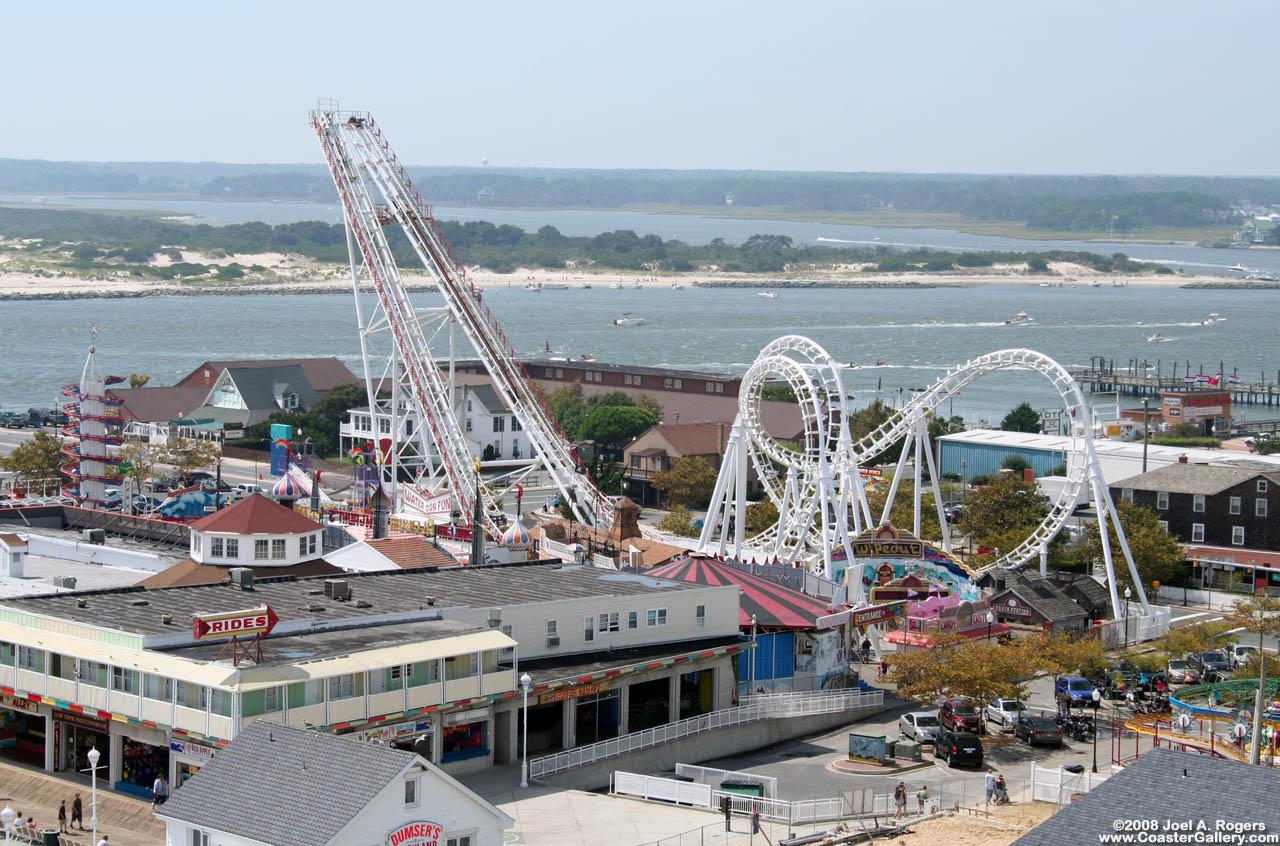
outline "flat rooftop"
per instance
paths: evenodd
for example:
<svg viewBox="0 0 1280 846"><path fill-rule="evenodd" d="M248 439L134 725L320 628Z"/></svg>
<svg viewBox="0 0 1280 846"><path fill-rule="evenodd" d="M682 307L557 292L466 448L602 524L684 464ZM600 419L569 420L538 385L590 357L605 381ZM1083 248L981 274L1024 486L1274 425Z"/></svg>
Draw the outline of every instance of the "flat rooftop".
<svg viewBox="0 0 1280 846"><path fill-rule="evenodd" d="M302 578L257 579L251 592L233 589L227 584L187 586L155 589L127 588L0 600L3 608L143 635L173 635L181 627L189 630L192 615L236 611L268 604L283 623L302 620L332 625L360 625L362 620L398 613L462 607L489 608L588 597L648 595L701 589L705 586L549 561L475 567L425 568ZM350 601L341 602L324 597L324 581L335 578L346 578L352 594ZM163 623L163 614L172 615L172 624Z"/></svg>
<svg viewBox="0 0 1280 846"><path fill-rule="evenodd" d="M1150 444L1148 448L1148 462L1177 463L1181 456L1186 456L1189 463L1248 468L1266 472L1280 471L1280 456L1267 456L1228 450L1175 447ZM971 444L985 444L997 446L1064 452L1071 451L1072 439L1065 436L1037 434L984 429L972 429L964 432L941 436L938 441ZM1100 458L1117 457L1141 460L1143 452L1143 442L1096 438L1093 442L1094 448Z"/></svg>
<svg viewBox="0 0 1280 846"><path fill-rule="evenodd" d="M54 587L53 579L59 577L75 577L77 591L111 589L131 586L155 574L151 571L77 562L44 556L26 555L24 561L22 578L0 577L0 600L26 596L69 592L73 589Z"/></svg>

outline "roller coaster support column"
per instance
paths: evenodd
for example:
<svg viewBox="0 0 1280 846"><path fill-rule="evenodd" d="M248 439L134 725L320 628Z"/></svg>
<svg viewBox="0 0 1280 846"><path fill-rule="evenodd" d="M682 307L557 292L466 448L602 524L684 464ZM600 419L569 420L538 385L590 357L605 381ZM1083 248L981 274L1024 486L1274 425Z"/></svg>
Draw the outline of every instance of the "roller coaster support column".
<svg viewBox="0 0 1280 846"><path fill-rule="evenodd" d="M1112 604L1114 618L1119 619L1122 610L1114 576L1115 571L1109 531L1114 530L1116 539L1121 549L1145 616L1151 615L1151 608L1130 550L1117 511L1102 477L1097 456L1090 435L1091 421L1087 420L1080 424L1085 428L1081 438L1085 446L1087 462L1092 470L1088 475L1097 509L1100 537L1108 539L1102 546L1108 577L1108 587Z"/></svg>
<svg viewBox="0 0 1280 846"><path fill-rule="evenodd" d="M922 443L921 430L926 424L923 417L913 428L914 451L913 466L913 534L918 538L922 536Z"/></svg>
<svg viewBox="0 0 1280 846"><path fill-rule="evenodd" d="M949 554L952 552L950 527L947 522L941 494L940 481L935 461L932 442L928 434L927 423L923 423L921 432L921 436L924 443L924 453L931 482L931 486L935 501L935 507L944 550Z"/></svg>
<svg viewBox="0 0 1280 846"><path fill-rule="evenodd" d="M903 475L908 455L911 453L915 431L913 429L908 431L902 444L901 451L880 519L880 525L889 525L893 505L895 501L900 481Z"/></svg>

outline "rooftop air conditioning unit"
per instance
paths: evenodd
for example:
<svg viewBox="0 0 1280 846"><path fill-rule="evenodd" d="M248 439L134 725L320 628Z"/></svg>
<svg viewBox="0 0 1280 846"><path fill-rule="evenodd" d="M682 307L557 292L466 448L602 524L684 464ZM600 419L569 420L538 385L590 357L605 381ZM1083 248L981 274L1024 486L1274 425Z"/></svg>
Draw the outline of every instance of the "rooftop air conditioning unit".
<svg viewBox="0 0 1280 846"><path fill-rule="evenodd" d="M241 590L253 590L253 569L245 567L236 567L230 569L228 572L231 588Z"/></svg>
<svg viewBox="0 0 1280 846"><path fill-rule="evenodd" d="M76 588L77 581L76 577L57 576L53 578L53 583L54 587L72 590Z"/></svg>
<svg viewBox="0 0 1280 846"><path fill-rule="evenodd" d="M105 530L100 528L93 528L89 529L83 529L81 533L81 537L84 542L96 545L101 545L105 544Z"/></svg>
<svg viewBox="0 0 1280 846"><path fill-rule="evenodd" d="M350 598L351 593L349 583L346 579L327 579L324 583L324 593L325 597L337 601L344 601Z"/></svg>

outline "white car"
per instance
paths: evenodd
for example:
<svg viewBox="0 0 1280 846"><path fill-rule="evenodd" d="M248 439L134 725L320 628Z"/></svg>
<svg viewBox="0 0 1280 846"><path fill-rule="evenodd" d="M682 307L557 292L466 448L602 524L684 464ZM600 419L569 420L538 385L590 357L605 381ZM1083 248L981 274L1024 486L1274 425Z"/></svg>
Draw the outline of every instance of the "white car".
<svg viewBox="0 0 1280 846"><path fill-rule="evenodd" d="M910 712L899 718L899 729L902 734L924 744L932 744L937 734L941 729L941 724L936 714L929 712Z"/></svg>
<svg viewBox="0 0 1280 846"><path fill-rule="evenodd" d="M1250 645L1237 643L1233 643L1226 648L1227 654L1233 668L1238 668L1246 664L1250 658L1257 653L1257 647Z"/></svg>
<svg viewBox="0 0 1280 846"><path fill-rule="evenodd" d="M986 707L986 719L1001 725L1011 725L1019 720L1021 714L1028 710L1026 705L1019 700L1013 699L996 699Z"/></svg>

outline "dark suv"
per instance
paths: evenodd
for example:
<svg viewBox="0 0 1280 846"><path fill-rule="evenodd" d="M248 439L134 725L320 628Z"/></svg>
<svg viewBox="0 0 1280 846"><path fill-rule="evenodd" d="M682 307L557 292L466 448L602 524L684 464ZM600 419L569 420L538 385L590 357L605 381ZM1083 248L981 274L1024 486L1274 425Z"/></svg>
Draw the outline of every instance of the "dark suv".
<svg viewBox="0 0 1280 846"><path fill-rule="evenodd" d="M940 708L938 715L942 728L954 731L978 733L981 729L981 715L979 709L971 703L963 699L950 699L943 702Z"/></svg>
<svg viewBox="0 0 1280 846"><path fill-rule="evenodd" d="M981 767L984 760L984 750L980 739L976 734L944 730L935 737L934 746L935 759L944 761L950 766L964 765Z"/></svg>

